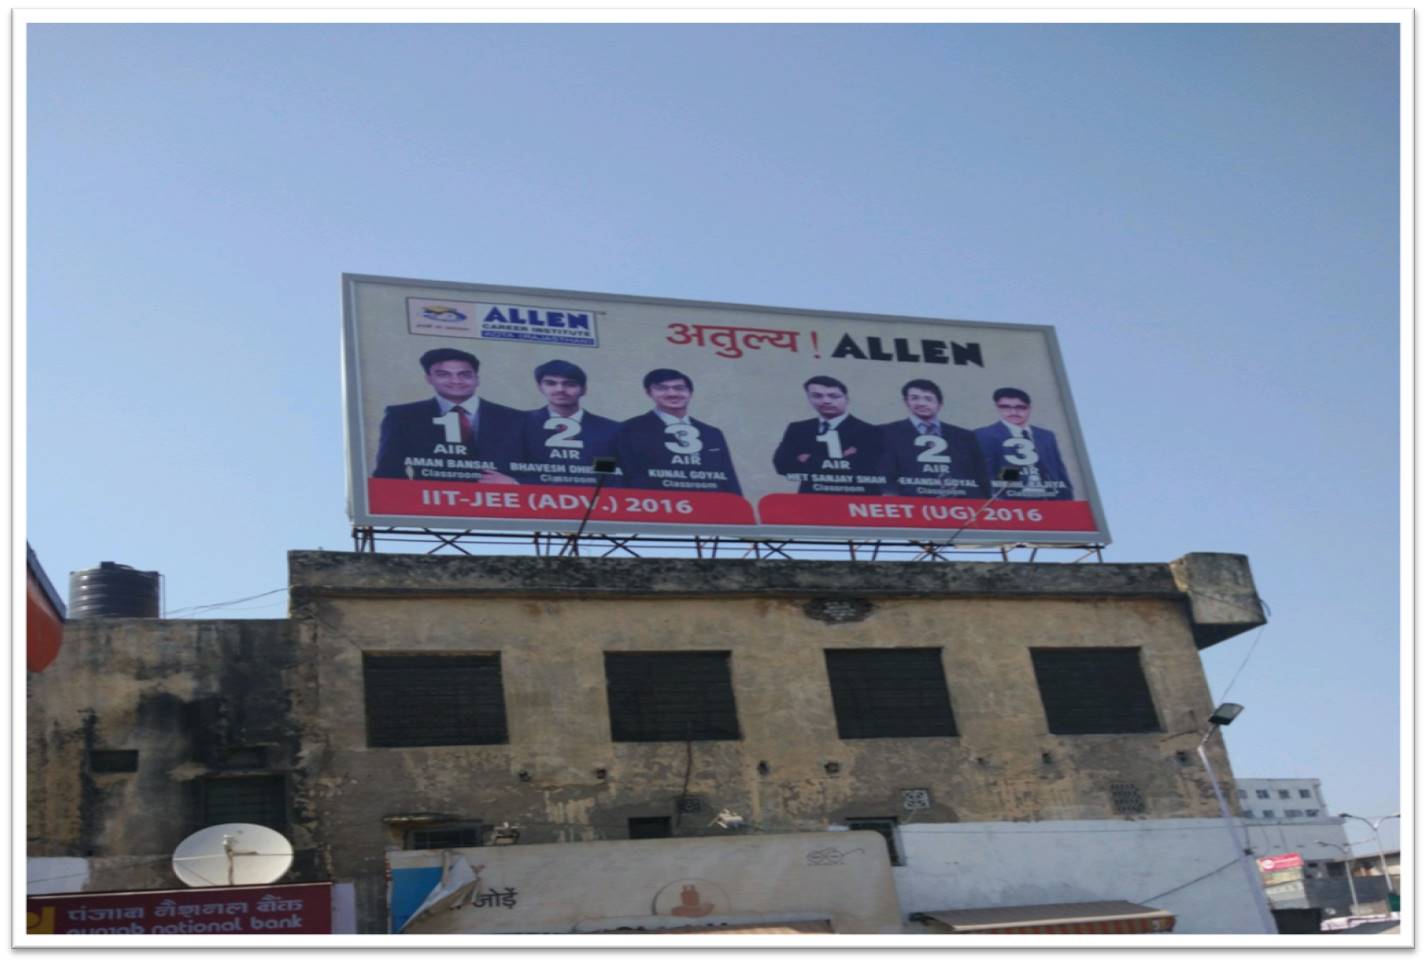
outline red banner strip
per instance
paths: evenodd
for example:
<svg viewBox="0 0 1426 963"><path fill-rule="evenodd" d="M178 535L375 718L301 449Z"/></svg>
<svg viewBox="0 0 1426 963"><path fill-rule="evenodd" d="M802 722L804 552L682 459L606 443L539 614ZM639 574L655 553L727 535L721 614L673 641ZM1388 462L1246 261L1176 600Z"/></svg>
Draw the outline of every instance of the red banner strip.
<svg viewBox="0 0 1426 963"><path fill-rule="evenodd" d="M594 491L593 486L557 486L519 485L368 478L368 498L371 514L385 515L424 516L457 519L499 518L537 521L564 520L580 521L588 508ZM589 520L606 522L755 525L752 505L739 495L713 492L679 492L645 489L603 488Z"/></svg>
<svg viewBox="0 0 1426 963"><path fill-rule="evenodd" d="M928 529L980 531L1093 532L1096 528L1088 501L1019 500L997 500L987 505L984 499L943 499L910 497L795 494L773 494L762 497L758 507L761 524L770 526L784 525L902 529Z"/></svg>

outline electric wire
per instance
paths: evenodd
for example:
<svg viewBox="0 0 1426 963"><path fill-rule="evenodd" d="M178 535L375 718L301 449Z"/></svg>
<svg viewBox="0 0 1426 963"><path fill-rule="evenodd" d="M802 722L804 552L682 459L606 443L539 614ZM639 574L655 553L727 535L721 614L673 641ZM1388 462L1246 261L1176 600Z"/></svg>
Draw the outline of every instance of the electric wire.
<svg viewBox="0 0 1426 963"><path fill-rule="evenodd" d="M242 602L250 601L289 590L287 585L278 588L257 594L222 602L212 603L183 607L168 612L165 617L172 617L178 615L229 607Z"/></svg>

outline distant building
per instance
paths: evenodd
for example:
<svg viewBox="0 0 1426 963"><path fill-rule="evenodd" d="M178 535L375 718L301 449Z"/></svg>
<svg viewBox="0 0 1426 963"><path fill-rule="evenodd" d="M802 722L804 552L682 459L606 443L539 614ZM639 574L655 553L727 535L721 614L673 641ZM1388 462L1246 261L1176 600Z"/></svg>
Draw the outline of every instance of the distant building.
<svg viewBox="0 0 1426 963"><path fill-rule="evenodd" d="M171 888L170 852L192 830L222 822L258 822L286 833L297 856L287 881L351 884L360 932L548 932L664 928L676 922L926 934L968 924L956 911L997 909L1001 925L1138 926L1197 933L1262 932L1253 892L1195 749L1214 708L1198 652L1264 622L1245 557L1195 553L1168 564L933 563L411 555L290 552L290 617L271 620L76 619L52 670L32 679L27 738L29 856L83 862L71 891ZM1220 737L1207 748L1230 796L1232 772ZM455 910L420 918L420 905L444 887ZM605 864L618 885L586 884Z"/></svg>
<svg viewBox="0 0 1426 963"><path fill-rule="evenodd" d="M1372 855L1364 857L1362 845L1351 847L1348 835L1360 836L1367 832L1363 827L1350 828L1347 820L1332 814L1318 778L1236 778L1236 798L1245 822L1249 844L1257 858L1297 853L1303 861L1301 868L1263 874L1271 905L1276 909L1320 909L1325 918L1352 914L1352 886L1356 889L1358 908L1385 910L1387 892L1373 844L1368 847ZM1351 888L1346 881L1348 857L1352 855L1353 877ZM1392 873L1399 876L1399 860Z"/></svg>

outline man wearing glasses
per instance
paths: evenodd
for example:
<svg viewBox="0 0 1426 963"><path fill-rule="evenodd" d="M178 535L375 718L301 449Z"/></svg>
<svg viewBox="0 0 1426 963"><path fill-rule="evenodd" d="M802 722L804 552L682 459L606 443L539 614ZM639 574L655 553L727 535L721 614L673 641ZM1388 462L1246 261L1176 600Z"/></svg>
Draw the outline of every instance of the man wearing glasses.
<svg viewBox="0 0 1426 963"><path fill-rule="evenodd" d="M987 472L998 498L1071 500L1074 494L1053 431L1029 425L1031 401L1029 394L1019 388L1003 387L993 392L993 399L1001 419L993 424L976 429L974 433L986 458ZM1018 480L1008 482L999 480L1001 468L1018 469Z"/></svg>

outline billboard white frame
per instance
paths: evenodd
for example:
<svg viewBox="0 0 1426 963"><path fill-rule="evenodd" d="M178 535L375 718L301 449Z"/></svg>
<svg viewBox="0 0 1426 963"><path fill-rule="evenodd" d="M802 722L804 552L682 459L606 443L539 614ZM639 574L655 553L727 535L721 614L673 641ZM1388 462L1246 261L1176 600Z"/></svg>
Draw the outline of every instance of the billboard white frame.
<svg viewBox="0 0 1426 963"><path fill-rule="evenodd" d="M375 456L376 409L406 399L422 372L409 376L420 348L453 347L478 353L482 359L480 396L500 377L498 360L508 352L526 363L539 354L593 367L591 352L609 349L610 340L632 335L639 345L625 345L622 366L614 366L625 383L626 414L644 365L688 371L696 386L690 412L696 418L705 414L724 425L748 425L748 417L734 423L737 412L694 410L705 384L723 384L707 374L741 358L777 358L777 348L748 343L747 334L727 336L716 345L700 337L677 345L674 338L688 338L688 326L737 331L768 331L768 323L803 332L839 325L880 332L890 345L894 331L906 329L927 336L960 332L982 339L1018 339L1017 344L1041 341L1030 354L1042 353L1034 365L1037 384L1034 406L1036 417L1048 409L1073 479L1074 503L1087 503L1087 521L1070 530L900 525L868 527L835 524L680 522L599 519L608 498L640 492L657 500L667 495L647 489L605 487L584 530L590 533L749 537L763 539L799 538L947 540L966 545L1104 545L1111 541L1053 326L1023 325L660 298L570 290L453 282L343 273L343 383L349 516L356 527L418 528L451 531L535 532L568 533L581 529L578 517L547 517L533 511L514 519L471 514L431 514L373 510L368 482ZM455 336L436 331L412 332L412 301L449 301L464 304L526 304L563 306L593 313L592 332L570 332L576 340L557 345L525 340L501 340L465 321ZM857 369L858 383L844 366L830 363L819 351L817 364L809 367L806 356L787 366L797 385L813 366L846 380L850 395L859 402L865 380L877 380L883 397L882 418L890 413L883 396L905 376L943 378L953 367L897 358L878 359L901 362L888 369ZM384 374L375 374L362 352L381 354L399 342L410 344L403 374L389 362ZM378 333L373 335L370 304L380 290L387 302L398 298L406 307L400 318L389 302ZM819 417L805 408L781 413L764 434L770 450L787 418ZM980 508L1011 516L1019 501L1000 497L975 500ZM942 418L970 429L984 417L951 410L948 402ZM519 410L536 410L544 399L528 387ZM1003 371L988 379L1011 385L1023 380L1021 371ZM508 371L495 395L505 400L516 381ZM665 327L650 327L646 338L638 338L653 311ZM606 407L609 377L601 377L602 385L592 378ZM755 462L744 439L740 467ZM666 348L666 356L652 361L648 349ZM876 501L895 500L893 495L858 496ZM399 396L368 397L375 391L396 392ZM778 493L764 485L753 487L763 494ZM749 474L767 478L766 465ZM621 311L644 315L640 318L621 317ZM675 326L686 326L677 336L668 334ZM796 348L808 347L811 339L803 338ZM700 352L673 350L677 348L704 349ZM637 407L651 407L645 397ZM758 500L748 499L757 512ZM1054 393L1047 400L1044 386Z"/></svg>

